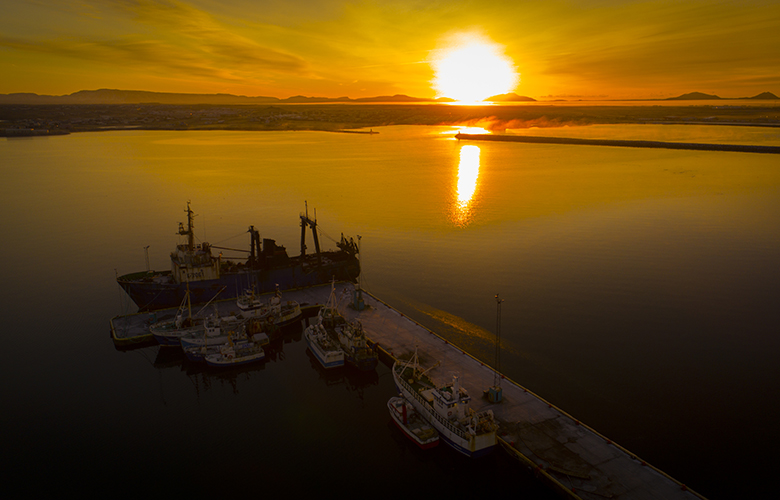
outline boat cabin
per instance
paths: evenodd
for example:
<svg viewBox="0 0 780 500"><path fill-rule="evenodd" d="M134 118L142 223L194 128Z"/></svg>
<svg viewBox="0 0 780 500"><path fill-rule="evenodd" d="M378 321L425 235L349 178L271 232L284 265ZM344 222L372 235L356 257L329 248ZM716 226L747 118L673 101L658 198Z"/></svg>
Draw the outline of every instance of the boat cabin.
<svg viewBox="0 0 780 500"><path fill-rule="evenodd" d="M471 399L466 390L459 387L458 377L454 375L452 383L430 391L433 401L434 409L442 416L450 420L459 420L463 418L468 414L469 404Z"/></svg>

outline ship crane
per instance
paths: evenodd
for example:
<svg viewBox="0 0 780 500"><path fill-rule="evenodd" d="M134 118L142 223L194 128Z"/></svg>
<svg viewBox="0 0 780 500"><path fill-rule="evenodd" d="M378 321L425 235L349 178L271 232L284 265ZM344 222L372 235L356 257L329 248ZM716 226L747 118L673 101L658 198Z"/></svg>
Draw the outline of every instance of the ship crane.
<svg viewBox="0 0 780 500"><path fill-rule="evenodd" d="M309 226L312 231L317 259L317 266L320 267L322 263L321 260L320 246L317 232L316 211L315 212L315 219L311 220L308 216L308 206L306 201L306 210L305 214L300 214L301 222L301 255L302 259L305 258L306 250L305 236L306 232L306 227Z"/></svg>

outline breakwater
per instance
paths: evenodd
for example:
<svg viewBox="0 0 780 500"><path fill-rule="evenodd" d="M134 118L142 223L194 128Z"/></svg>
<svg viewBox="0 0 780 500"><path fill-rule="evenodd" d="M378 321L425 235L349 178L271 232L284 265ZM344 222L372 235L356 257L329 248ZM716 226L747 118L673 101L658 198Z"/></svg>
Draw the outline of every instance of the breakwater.
<svg viewBox="0 0 780 500"><path fill-rule="evenodd" d="M455 137L459 140L466 140L512 142L544 144L585 145L642 148L653 148L687 150L714 151L773 154L780 154L780 146L767 146L723 144L685 143L657 141L633 140L586 139L576 138L527 136L482 134L468 134L458 133Z"/></svg>

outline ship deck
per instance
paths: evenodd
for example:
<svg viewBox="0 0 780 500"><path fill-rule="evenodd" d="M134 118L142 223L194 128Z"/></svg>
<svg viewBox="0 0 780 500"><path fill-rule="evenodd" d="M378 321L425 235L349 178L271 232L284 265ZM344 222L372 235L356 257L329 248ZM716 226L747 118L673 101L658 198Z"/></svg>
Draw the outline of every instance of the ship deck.
<svg viewBox="0 0 780 500"><path fill-rule="evenodd" d="M458 372L461 387L466 388L472 397L471 406L476 411L492 410L499 423L499 442L506 451L562 495L574 499L700 499L704 497L560 409L508 378L502 379L502 402L491 403L481 395L494 383L494 372L492 368L365 291L362 296L367 307L361 312L345 306L350 301L353 284L336 284L340 305L339 310L349 319L360 319L369 341L378 344L381 358L387 365L400 358L407 359L417 348L420 364L425 368L441 362L428 373L436 384L451 382L452 372ZM283 292L283 298L312 306L326 303L330 292L330 284ZM135 338L142 333L151 313L135 314L111 319L112 332L121 329L125 338ZM157 311L158 319L164 314L174 314L175 310ZM229 304L219 307L230 308Z"/></svg>

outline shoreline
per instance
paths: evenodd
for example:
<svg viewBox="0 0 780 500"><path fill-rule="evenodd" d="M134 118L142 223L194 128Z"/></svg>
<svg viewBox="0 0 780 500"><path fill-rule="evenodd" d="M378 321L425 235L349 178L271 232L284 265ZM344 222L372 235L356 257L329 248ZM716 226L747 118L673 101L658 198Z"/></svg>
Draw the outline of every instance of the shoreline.
<svg viewBox="0 0 780 500"><path fill-rule="evenodd" d="M661 124L724 125L766 127L780 127L780 106L730 107L716 106L636 106L552 105L462 106L435 104L393 104L389 105L367 104L332 104L260 105L223 106L211 105L120 105L0 105L0 135L30 135L32 130L54 133L115 130L231 130L254 131L310 130L347 132L393 125L472 126L493 130L582 126L602 124Z"/></svg>

